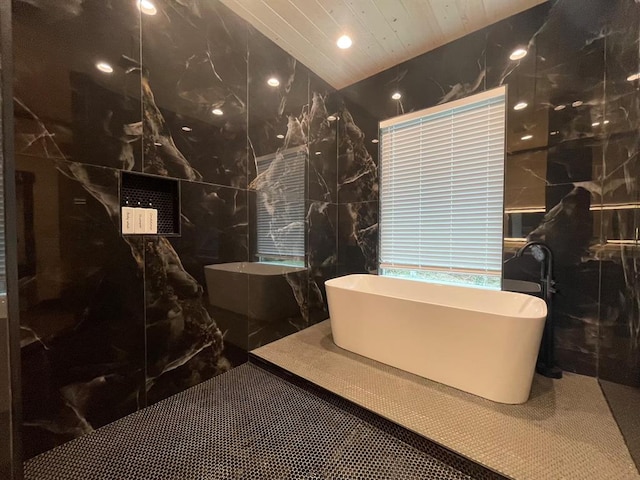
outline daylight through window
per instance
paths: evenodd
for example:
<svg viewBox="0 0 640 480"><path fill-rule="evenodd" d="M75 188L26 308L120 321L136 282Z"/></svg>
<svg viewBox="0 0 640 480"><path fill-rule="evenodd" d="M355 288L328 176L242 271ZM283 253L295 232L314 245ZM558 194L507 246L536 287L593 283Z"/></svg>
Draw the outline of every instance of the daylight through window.
<svg viewBox="0 0 640 480"><path fill-rule="evenodd" d="M383 121L380 125L381 178L380 233L380 274L444 283L501 289L503 233L503 204L505 137L505 87L493 90L442 105Z"/></svg>

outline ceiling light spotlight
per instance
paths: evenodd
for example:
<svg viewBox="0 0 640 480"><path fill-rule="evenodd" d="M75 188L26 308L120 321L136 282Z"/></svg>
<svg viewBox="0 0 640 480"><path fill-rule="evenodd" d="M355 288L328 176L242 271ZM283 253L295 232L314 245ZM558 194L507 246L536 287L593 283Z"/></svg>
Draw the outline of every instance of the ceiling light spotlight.
<svg viewBox="0 0 640 480"><path fill-rule="evenodd" d="M276 134L276 138L280 139L284 139L286 137L282 134L278 134L277 136Z"/></svg>
<svg viewBox="0 0 640 480"><path fill-rule="evenodd" d="M272 77L267 80L267 84L272 87L278 87L280 84L279 80L277 78L273 77Z"/></svg>
<svg viewBox="0 0 640 480"><path fill-rule="evenodd" d="M512 108L517 111L525 109L528 105L526 102L522 101L520 102L519 102Z"/></svg>
<svg viewBox="0 0 640 480"><path fill-rule="evenodd" d="M371 142L375 144L379 143L379 140L376 138L372 139Z"/></svg>
<svg viewBox="0 0 640 480"><path fill-rule="evenodd" d="M335 115L329 115L327 118L328 121L332 122L338 119L337 118Z"/></svg>
<svg viewBox="0 0 640 480"><path fill-rule="evenodd" d="M640 79L640 72L636 73L635 73L627 77L627 81L632 82Z"/></svg>
<svg viewBox="0 0 640 480"><path fill-rule="evenodd" d="M583 105L583 101L577 100L579 101L575 101L571 104L572 106L572 107L576 108L582 105Z"/></svg>
<svg viewBox="0 0 640 480"><path fill-rule="evenodd" d="M105 62L99 62L94 66L100 71L108 74L113 73L114 69L111 65Z"/></svg>
<svg viewBox="0 0 640 480"><path fill-rule="evenodd" d="M529 134L523 136L522 135L521 140L529 140L533 138L533 135Z"/></svg>
<svg viewBox="0 0 640 480"><path fill-rule="evenodd" d="M157 13L157 9L153 3L149 0L138 0L137 4L138 8L143 14L150 15L156 15Z"/></svg>
<svg viewBox="0 0 640 480"><path fill-rule="evenodd" d="M400 100L402 97L401 93L397 92L396 92L392 94L391 98L394 100Z"/></svg>
<svg viewBox="0 0 640 480"><path fill-rule="evenodd" d="M605 125L610 123L610 121L608 120L604 120L603 124L605 124Z"/></svg>
<svg viewBox="0 0 640 480"><path fill-rule="evenodd" d="M317 151L316 150L315 155L321 155L322 152L321 151Z"/></svg>
<svg viewBox="0 0 640 480"><path fill-rule="evenodd" d="M592 127L596 127L600 125L600 122L593 122L592 125Z"/></svg>
<svg viewBox="0 0 640 480"><path fill-rule="evenodd" d="M555 135L559 134L559 131L555 130L557 131L552 131L551 130L550 135L554 136L552 135Z"/></svg>
<svg viewBox="0 0 640 480"><path fill-rule="evenodd" d="M525 57L528 53L526 49L522 48L518 48L512 52L509 57L512 60L519 60Z"/></svg>
<svg viewBox="0 0 640 480"><path fill-rule="evenodd" d="M186 132L191 132L193 129L191 127L187 126L182 126L181 129Z"/></svg>
<svg viewBox="0 0 640 480"><path fill-rule="evenodd" d="M221 109L217 108L216 108L212 110L212 112L213 114L219 116L223 115L224 112Z"/></svg>
<svg viewBox="0 0 640 480"><path fill-rule="evenodd" d="M338 38L337 43L336 41L337 45L340 49L347 49L351 47L353 42L351 38L347 35L343 35Z"/></svg>
<svg viewBox="0 0 640 480"><path fill-rule="evenodd" d="M566 105L562 104L555 106L554 109L556 111L560 111L565 109L566 107Z"/></svg>

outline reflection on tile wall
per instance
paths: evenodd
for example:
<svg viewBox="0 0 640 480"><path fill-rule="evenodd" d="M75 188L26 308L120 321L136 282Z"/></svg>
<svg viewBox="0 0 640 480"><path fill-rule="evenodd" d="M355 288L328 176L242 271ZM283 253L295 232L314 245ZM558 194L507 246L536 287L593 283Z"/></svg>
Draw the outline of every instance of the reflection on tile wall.
<svg viewBox="0 0 640 480"><path fill-rule="evenodd" d="M85 3L82 7L63 2L16 2L14 6L16 169L18 173L18 237L23 370L24 453L26 458L127 414L146 404L145 376L144 245L141 239L119 236L118 169L140 170L142 164L141 133L139 14L134 4L126 1ZM110 75L96 69L97 62L108 62L114 70Z"/></svg>
<svg viewBox="0 0 640 480"><path fill-rule="evenodd" d="M20 287L24 396L24 443L26 459L247 361L247 350L328 317L322 290L324 280L336 274L337 196L337 139L325 102L333 91L304 67L216 1L204 2L155 1L156 15L142 15L135 0L53 2L15 1L16 95L16 138L18 181ZM295 145L314 152L307 174L304 203L308 267L268 273L248 267L256 260L256 158ZM120 236L119 224L119 173L122 169L180 179L182 207L181 236L168 238ZM213 289L208 290L205 265L218 265ZM274 88L265 83L270 76L278 77L280 85ZM267 176L266 183L275 192L278 179ZM227 301L229 292L242 292L235 303Z"/></svg>
<svg viewBox="0 0 640 480"><path fill-rule="evenodd" d="M322 292L325 279L335 276L335 233L337 228L335 207L336 131L335 122L330 122L327 101L332 89L293 58L250 27L249 32L249 162L255 164L259 159L274 158L269 168L251 181L249 185L250 194L260 199L266 206L267 218L250 215L250 261L256 261L263 256L257 246L257 225L268 223L267 232L274 240L274 247L284 250L289 237L287 230L298 222L305 224L304 267L286 266L271 269L260 278L249 273L249 311L248 348L252 349L327 318L328 314ZM296 198L300 205L288 205L286 186L290 172L276 168L284 153L294 150L302 152L306 166L304 194ZM306 213L291 223L282 225L275 221L278 217L278 210L289 208ZM269 316L264 313L268 302L273 302ZM279 85L268 85L268 79L278 79ZM278 254L271 258L267 255L265 260L280 261ZM283 308L296 302L297 308ZM263 279L269 275L269 288Z"/></svg>

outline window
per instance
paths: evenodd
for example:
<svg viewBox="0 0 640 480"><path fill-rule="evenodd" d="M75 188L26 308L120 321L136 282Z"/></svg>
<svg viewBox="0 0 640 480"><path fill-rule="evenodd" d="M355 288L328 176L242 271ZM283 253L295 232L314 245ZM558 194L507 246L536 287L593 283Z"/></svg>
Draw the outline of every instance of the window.
<svg viewBox="0 0 640 480"><path fill-rule="evenodd" d="M255 182L257 201L257 254L260 261L285 263L298 265L304 263L305 243L305 180L306 148L302 146L279 151L273 154L256 158L258 176Z"/></svg>
<svg viewBox="0 0 640 480"><path fill-rule="evenodd" d="M503 207L505 124L505 88L501 87L457 101L383 121L380 125L381 171L380 242L380 274L444 283L501 289L503 231Z"/></svg>

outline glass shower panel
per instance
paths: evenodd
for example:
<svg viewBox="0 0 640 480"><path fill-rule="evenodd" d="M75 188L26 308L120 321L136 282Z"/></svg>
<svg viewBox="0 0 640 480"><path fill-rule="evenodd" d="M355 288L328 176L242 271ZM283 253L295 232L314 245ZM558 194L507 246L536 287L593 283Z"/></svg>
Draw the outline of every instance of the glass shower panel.
<svg viewBox="0 0 640 480"><path fill-rule="evenodd" d="M3 291L0 302L0 479L10 478L12 451L11 402L10 375L9 364L9 331L8 326L5 294Z"/></svg>
<svg viewBox="0 0 640 480"><path fill-rule="evenodd" d="M4 3L0 8L0 39L2 43L0 50L0 108L0 479L11 479L12 475L13 442L11 384L10 355L10 339L6 297L5 248L4 213L4 169L6 158L5 138L3 134L6 130L5 115L7 93L4 89L4 82L7 77L7 60L6 49L10 24L7 18L8 6Z"/></svg>
<svg viewBox="0 0 640 480"><path fill-rule="evenodd" d="M637 420L640 409L640 274L640 247L638 239L640 223L640 188L637 180L640 174L638 131L640 127L640 57L637 46L640 38L640 14L636 5L622 3L612 13L610 29L613 33L606 38L605 90L606 107L601 121L605 134L602 182L603 209L602 214L602 240L600 294L600 317L598 337L598 379L613 415L625 440L631 456L640 469L640 425Z"/></svg>

